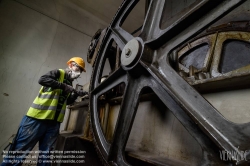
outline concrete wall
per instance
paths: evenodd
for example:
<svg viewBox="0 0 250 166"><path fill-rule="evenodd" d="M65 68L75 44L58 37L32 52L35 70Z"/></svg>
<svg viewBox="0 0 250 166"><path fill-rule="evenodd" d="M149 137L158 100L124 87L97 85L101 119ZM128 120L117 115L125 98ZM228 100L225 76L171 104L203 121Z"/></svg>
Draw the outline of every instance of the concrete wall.
<svg viewBox="0 0 250 166"><path fill-rule="evenodd" d="M0 136L0 151L2 151L8 140L17 131L19 123L37 94L40 86L37 82L40 76L53 69L60 68L66 68L66 62L73 56L80 56L86 60L87 50L92 35L100 28L105 28L107 24L78 7L69 1L63 0L31 0L1 0L0 3ZM82 84L89 82L91 76L92 68L89 64L85 64L87 72L82 74L81 78L75 83Z"/></svg>

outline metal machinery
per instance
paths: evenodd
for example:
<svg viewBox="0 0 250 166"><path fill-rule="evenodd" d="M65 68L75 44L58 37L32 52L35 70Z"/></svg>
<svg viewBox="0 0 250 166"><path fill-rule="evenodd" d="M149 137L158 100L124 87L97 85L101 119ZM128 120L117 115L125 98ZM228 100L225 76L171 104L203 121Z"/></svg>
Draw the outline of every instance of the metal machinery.
<svg viewBox="0 0 250 166"><path fill-rule="evenodd" d="M109 27L102 31L98 31L90 44L88 60L93 66L93 71L89 89L90 95L89 101L90 117L94 145L104 165L222 165L248 165L250 160L250 128L249 119L250 113L249 108L250 60L250 0L226 0L222 1L204 0L165 0L145 0L145 16L142 26L133 33L126 31L122 26L130 13L139 1L135 0L125 0L121 5ZM237 157L233 153L242 155ZM223 105L227 99L227 105ZM223 156L226 152L227 158Z"/></svg>

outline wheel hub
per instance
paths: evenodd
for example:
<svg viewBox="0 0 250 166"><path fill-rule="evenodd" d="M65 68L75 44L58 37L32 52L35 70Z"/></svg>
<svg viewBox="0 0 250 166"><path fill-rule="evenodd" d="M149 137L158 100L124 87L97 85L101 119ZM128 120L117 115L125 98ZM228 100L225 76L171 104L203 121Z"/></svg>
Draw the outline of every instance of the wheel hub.
<svg viewBox="0 0 250 166"><path fill-rule="evenodd" d="M121 63L124 67L128 68L126 67L131 67L138 62L139 58L140 58L142 45L141 44L138 40L134 38L135 39L130 40L125 46L122 51L121 58Z"/></svg>

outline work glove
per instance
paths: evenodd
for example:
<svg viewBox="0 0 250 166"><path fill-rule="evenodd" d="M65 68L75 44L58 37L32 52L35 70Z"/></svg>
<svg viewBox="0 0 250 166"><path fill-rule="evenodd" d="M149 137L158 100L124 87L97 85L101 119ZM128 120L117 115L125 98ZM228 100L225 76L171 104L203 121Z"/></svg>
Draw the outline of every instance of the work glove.
<svg viewBox="0 0 250 166"><path fill-rule="evenodd" d="M71 86L64 83L61 84L61 89L67 93L71 93L72 92L76 90Z"/></svg>
<svg viewBox="0 0 250 166"><path fill-rule="evenodd" d="M82 97L83 96L88 95L88 92L81 90L76 90L75 92L77 95Z"/></svg>

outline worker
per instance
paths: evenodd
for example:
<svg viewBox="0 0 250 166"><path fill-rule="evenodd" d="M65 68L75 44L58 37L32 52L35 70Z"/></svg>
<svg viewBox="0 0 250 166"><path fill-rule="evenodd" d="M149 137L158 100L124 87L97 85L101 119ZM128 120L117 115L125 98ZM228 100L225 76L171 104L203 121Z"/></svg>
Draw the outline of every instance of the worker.
<svg viewBox="0 0 250 166"><path fill-rule="evenodd" d="M27 113L22 120L15 138L10 148L7 156L3 160L1 166L12 165L22 165L26 157L36 144L39 141L39 155L37 165L49 165L50 158L46 158L45 156L49 156L49 152L51 151L59 133L60 123L63 122L66 105L70 105L75 101L78 96L83 96L88 94L87 92L80 90L75 90L72 86L72 82L79 77L82 72L86 72L85 67L85 63L83 59L79 57L72 57L67 63L68 66L66 70L60 69L53 70L42 76L40 78L38 82L42 86L37 96L33 102Z"/></svg>

